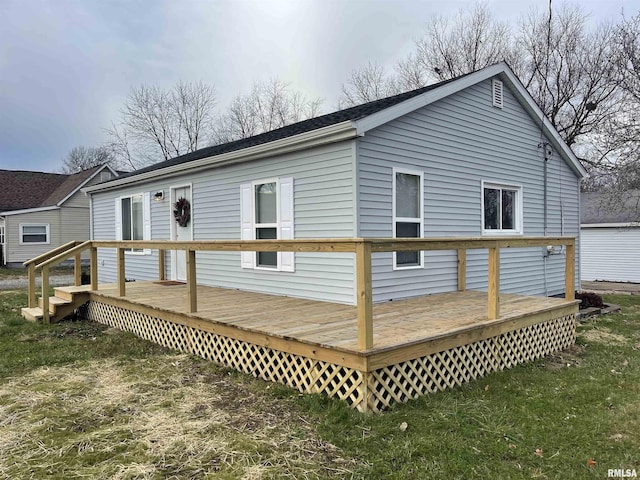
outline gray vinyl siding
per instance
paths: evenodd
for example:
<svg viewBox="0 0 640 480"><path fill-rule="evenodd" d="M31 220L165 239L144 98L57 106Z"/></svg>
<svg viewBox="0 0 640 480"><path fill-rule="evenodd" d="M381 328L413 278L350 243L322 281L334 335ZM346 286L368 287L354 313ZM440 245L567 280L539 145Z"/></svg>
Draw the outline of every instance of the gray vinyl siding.
<svg viewBox="0 0 640 480"><path fill-rule="evenodd" d="M65 243L76 240L89 240L89 208L77 208L64 206L58 209L36 212L31 212L7 216L6 221L7 242L8 246L6 262L13 264L19 264L44 253ZM20 224L49 224L49 244L20 244ZM88 258L86 252L82 258Z"/></svg>
<svg viewBox="0 0 640 480"><path fill-rule="evenodd" d="M581 262L582 280L589 281L598 280L620 282L633 282L640 283L640 227L635 225L627 227L611 227L583 228L581 234L582 251Z"/></svg>
<svg viewBox="0 0 640 480"><path fill-rule="evenodd" d="M540 236L544 234L543 159L539 149L540 129L506 87L504 93L504 109L492 107L490 79L367 132L358 142L358 185L359 237L392 237L392 167L424 171L424 237L481 236L481 181L523 186L524 236ZM375 254L373 260L373 290L374 302L455 290L457 286L457 263L455 251L425 253L425 269L393 271L391 253ZM561 294L564 290L564 255L557 255L544 259L542 248L502 250L501 259L501 291L538 295ZM549 163L548 208L548 235L579 235L579 180L555 151ZM487 289L487 250L468 251L467 289Z"/></svg>
<svg viewBox="0 0 640 480"><path fill-rule="evenodd" d="M94 238L98 240L115 239L115 198L138 193L164 191L165 200L151 203L151 239L170 239L171 209L169 194L171 186L192 184L192 216L194 240L236 240L240 238L240 185L264 179L290 177L294 178L294 206L295 238L322 238L353 237L355 233L354 210L354 140L339 143L236 165L165 178L142 184L93 194ZM260 292L344 303L354 303L354 254L332 253L296 253L295 273L245 269L240 268L240 252L197 252L197 275L199 284L241 289ZM151 255L128 255L126 261L126 276L131 279L150 280L157 278L157 254L155 250ZM115 253L112 249L99 249L99 282L112 282L116 280ZM167 265L167 277L171 270Z"/></svg>
<svg viewBox="0 0 640 480"><path fill-rule="evenodd" d="M61 205L67 207L76 207L89 208L89 197L82 192L79 191L74 194Z"/></svg>

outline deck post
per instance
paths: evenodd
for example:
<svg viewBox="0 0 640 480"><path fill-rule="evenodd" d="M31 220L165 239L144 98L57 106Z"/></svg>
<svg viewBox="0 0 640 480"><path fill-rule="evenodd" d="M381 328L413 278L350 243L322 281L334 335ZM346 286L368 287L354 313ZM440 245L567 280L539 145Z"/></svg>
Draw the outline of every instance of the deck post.
<svg viewBox="0 0 640 480"><path fill-rule="evenodd" d="M187 313L193 313L197 312L197 301L196 278L196 250L187 250L186 260L187 266Z"/></svg>
<svg viewBox="0 0 640 480"><path fill-rule="evenodd" d="M488 249L488 319L493 320L499 318L500 312L499 298L500 284L500 252L498 244Z"/></svg>
<svg viewBox="0 0 640 480"><path fill-rule="evenodd" d="M42 291L42 301L43 323L46 324L50 324L49 299L49 265L42 266L42 283L41 287Z"/></svg>
<svg viewBox="0 0 640 480"><path fill-rule="evenodd" d="M575 244L566 244L565 273L565 300L570 301L575 300Z"/></svg>
<svg viewBox="0 0 640 480"><path fill-rule="evenodd" d="M97 248L92 246L90 249L90 276L91 290L95 291L98 290L98 265Z"/></svg>
<svg viewBox="0 0 640 480"><path fill-rule="evenodd" d="M125 285L126 281L125 258L125 252L124 248L117 248L117 274L118 292L118 296L126 296L126 287Z"/></svg>
<svg viewBox="0 0 640 480"><path fill-rule="evenodd" d="M458 273L458 291L466 291L466 249L462 248L458 248L457 251Z"/></svg>
<svg viewBox="0 0 640 480"><path fill-rule="evenodd" d="M164 281L165 279L165 250L163 249L159 249L158 252L158 277L159 281Z"/></svg>
<svg viewBox="0 0 640 480"><path fill-rule="evenodd" d="M28 307L32 308L36 307L36 292L35 263L31 262L28 266Z"/></svg>
<svg viewBox="0 0 640 480"><path fill-rule="evenodd" d="M364 241L356 242L356 261L357 283L357 314L358 336L358 344L360 349L367 350L373 348L372 287L371 250L371 243Z"/></svg>
<svg viewBox="0 0 640 480"><path fill-rule="evenodd" d="M75 256L74 261L74 276L75 286L80 286L81 284L81 253L77 253Z"/></svg>

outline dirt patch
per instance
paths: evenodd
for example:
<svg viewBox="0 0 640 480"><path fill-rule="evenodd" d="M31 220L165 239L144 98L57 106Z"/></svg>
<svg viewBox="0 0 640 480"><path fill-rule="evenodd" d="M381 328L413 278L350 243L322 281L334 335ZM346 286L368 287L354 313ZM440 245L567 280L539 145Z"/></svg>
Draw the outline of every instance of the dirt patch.
<svg viewBox="0 0 640 480"><path fill-rule="evenodd" d="M597 326L591 329L585 330L580 332L580 336L589 343L595 343L619 346L626 345L627 343L627 338L623 335L612 333L609 328Z"/></svg>
<svg viewBox="0 0 640 480"><path fill-rule="evenodd" d="M21 377L10 379L0 386L0 477L8 478L43 477L53 472L68 478L199 478L215 475L250 478L290 478L349 477L356 460L344 459L338 448L320 439L315 433L313 424L302 415L291 401L259 393L252 384L206 362L184 355L168 355L129 362L95 361L86 364L39 369Z"/></svg>
<svg viewBox="0 0 640 480"><path fill-rule="evenodd" d="M575 344L570 347L562 351L550 354L547 358L546 365L549 369L555 370L572 366L576 366L581 364L583 354L585 350L584 346Z"/></svg>

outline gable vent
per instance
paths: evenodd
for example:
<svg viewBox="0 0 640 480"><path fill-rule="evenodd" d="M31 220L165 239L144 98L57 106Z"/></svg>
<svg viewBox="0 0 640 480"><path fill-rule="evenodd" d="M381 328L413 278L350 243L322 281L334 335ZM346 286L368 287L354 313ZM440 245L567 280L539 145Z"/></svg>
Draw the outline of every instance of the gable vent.
<svg viewBox="0 0 640 480"><path fill-rule="evenodd" d="M493 106L499 108L503 109L503 82L499 80L494 79L492 82L492 92Z"/></svg>

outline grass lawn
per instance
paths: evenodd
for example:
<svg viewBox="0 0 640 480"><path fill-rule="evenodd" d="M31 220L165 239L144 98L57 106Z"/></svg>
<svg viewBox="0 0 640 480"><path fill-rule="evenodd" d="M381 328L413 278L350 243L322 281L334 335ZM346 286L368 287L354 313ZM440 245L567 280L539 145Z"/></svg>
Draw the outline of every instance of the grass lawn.
<svg viewBox="0 0 640 480"><path fill-rule="evenodd" d="M66 322L51 326L26 323L19 317L19 309L26 301L25 293L0 290L0 478L277 478L439 478L454 479L606 478L608 469L634 469L640 473L640 296L611 296L606 300L623 305L623 313L590 320L579 326L577 345L569 351L478 380L462 388L432 395L394 408L384 414L364 416L327 397L301 395L289 388L257 380L194 357L165 349L116 330L88 322Z"/></svg>

